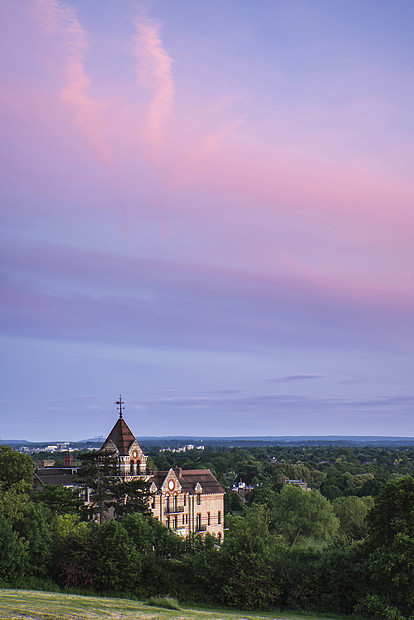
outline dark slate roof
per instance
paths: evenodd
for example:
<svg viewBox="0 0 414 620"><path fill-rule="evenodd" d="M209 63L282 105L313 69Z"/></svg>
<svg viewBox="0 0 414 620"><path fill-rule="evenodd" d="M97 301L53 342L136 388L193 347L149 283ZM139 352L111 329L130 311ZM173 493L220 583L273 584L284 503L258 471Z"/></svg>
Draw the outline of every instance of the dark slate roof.
<svg viewBox="0 0 414 620"><path fill-rule="evenodd" d="M102 446L102 450L107 446L110 441L115 445L119 452L119 456L124 456L128 455L130 447L135 440L134 436L126 423L123 418L119 418L105 441Z"/></svg>
<svg viewBox="0 0 414 620"><path fill-rule="evenodd" d="M174 469L174 472L178 479L182 487L182 491L188 493L194 493L194 490L197 483L201 484L203 494L218 494L226 492L209 469L184 470ZM157 471L151 478L159 489L160 488L169 472L167 471Z"/></svg>
<svg viewBox="0 0 414 620"><path fill-rule="evenodd" d="M67 468L57 468L48 467L44 468L35 468L35 487L37 488L49 484L55 485L70 486L77 485L76 478L76 468L71 467Z"/></svg>

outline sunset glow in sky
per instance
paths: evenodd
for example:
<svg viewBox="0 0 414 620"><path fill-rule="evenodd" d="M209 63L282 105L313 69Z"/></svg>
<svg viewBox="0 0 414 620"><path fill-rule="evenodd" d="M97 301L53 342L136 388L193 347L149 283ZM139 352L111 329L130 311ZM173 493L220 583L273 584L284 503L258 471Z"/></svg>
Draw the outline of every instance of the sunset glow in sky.
<svg viewBox="0 0 414 620"><path fill-rule="evenodd" d="M1 167L1 339L2 351L0 439L75 440L109 433L117 415L114 401L122 392L126 421L137 436L154 435L371 435L414 436L414 38L414 3L410 0L208 0L2 0L0 89Z"/></svg>

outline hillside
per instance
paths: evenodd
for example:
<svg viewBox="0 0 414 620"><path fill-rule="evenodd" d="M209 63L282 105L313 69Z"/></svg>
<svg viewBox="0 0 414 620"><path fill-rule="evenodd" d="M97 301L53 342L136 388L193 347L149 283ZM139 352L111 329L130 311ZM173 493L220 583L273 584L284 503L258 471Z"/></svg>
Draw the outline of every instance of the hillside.
<svg viewBox="0 0 414 620"><path fill-rule="evenodd" d="M248 620L266 620L270 619L291 620L300 620L306 616L291 614L282 614L234 612L227 610L208 611L204 610L184 609L177 611L151 607L142 603L126 599L93 597L34 591L2 589L0 593L0 620L102 620ZM318 615L311 616L307 614L306 620L329 620Z"/></svg>

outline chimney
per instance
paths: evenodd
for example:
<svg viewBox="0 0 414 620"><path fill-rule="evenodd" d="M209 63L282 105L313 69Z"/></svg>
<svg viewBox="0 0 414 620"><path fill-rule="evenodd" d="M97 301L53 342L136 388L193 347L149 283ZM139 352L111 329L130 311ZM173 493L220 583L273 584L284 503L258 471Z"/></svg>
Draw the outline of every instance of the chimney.
<svg viewBox="0 0 414 620"><path fill-rule="evenodd" d="M64 467L72 467L73 465L73 457L68 451L68 453L64 455Z"/></svg>

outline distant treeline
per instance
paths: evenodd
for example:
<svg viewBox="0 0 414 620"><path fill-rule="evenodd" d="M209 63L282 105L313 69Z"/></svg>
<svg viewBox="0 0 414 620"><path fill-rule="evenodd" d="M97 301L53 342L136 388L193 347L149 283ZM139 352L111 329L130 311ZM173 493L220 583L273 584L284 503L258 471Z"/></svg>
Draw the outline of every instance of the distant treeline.
<svg viewBox="0 0 414 620"><path fill-rule="evenodd" d="M202 445L209 447L223 447L227 448L236 447L252 448L256 447L299 446L307 448L332 446L333 447L339 446L362 447L366 446L385 447L414 447L414 437L410 438L404 437L360 436L309 436L257 437L253 436L239 437L201 437L174 436L170 437L136 437L143 450L171 448L175 449L189 444ZM98 448L102 445L104 437L70 442L71 449L83 450L88 446ZM46 446L45 442L32 442L24 440L0 440L5 445L9 445L15 448L23 447L38 449ZM53 445L60 442L48 441L47 445Z"/></svg>

